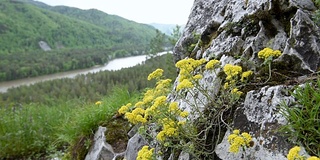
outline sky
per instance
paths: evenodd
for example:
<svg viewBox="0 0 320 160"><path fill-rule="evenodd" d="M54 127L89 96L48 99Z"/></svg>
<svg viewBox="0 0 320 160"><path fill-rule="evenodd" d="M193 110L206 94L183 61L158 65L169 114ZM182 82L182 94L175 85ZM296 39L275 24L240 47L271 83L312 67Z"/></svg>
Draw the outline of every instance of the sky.
<svg viewBox="0 0 320 160"><path fill-rule="evenodd" d="M186 24L193 4L194 0L36 0L52 6L62 5L84 9L89 9L94 8L102 11L109 14L117 15L130 20L140 23L150 24L150 23L173 24L177 24L179 25Z"/></svg>

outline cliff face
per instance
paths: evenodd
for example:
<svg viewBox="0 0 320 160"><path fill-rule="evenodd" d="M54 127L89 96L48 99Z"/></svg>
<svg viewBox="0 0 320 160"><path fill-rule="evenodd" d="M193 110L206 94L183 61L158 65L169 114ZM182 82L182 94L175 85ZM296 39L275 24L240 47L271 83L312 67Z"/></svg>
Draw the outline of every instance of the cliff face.
<svg viewBox="0 0 320 160"><path fill-rule="evenodd" d="M242 1L232 0L207 0L209 1L196 0L195 2L183 35L177 44L174 50L177 60L187 57L211 59L213 57L220 58L224 55L232 56L239 55L253 61L257 61L257 53L264 48L268 47L281 50L285 54L279 59L288 66L294 65L296 71L315 71L319 66L319 28L311 21L311 14L316 8L311 0L300 1L296 0L246 0ZM195 34L199 34L201 39L196 39ZM189 46L193 44L197 44L193 49Z"/></svg>
<svg viewBox="0 0 320 160"><path fill-rule="evenodd" d="M294 145L279 133L279 128L288 123L279 108L281 103L290 106L296 99L290 95L288 90L293 88L293 86L301 84L320 68L320 32L319 27L312 21L312 13L317 9L311 0L195 0L189 19L182 36L174 48L175 61L186 59L191 59L206 61L191 72L191 76L201 74L200 79L197 83L198 87L190 88L180 92L182 73L176 80L171 94L166 97L169 102L178 102L179 108L190 113L189 117L200 130L198 134L199 142L195 141L198 145L190 145L194 147L204 146L204 148L197 148L193 151L206 152L205 158L198 157L194 158L195 154L184 151L174 153L173 148L165 149L166 153L162 152L165 156L157 157L161 159L178 159L182 160L195 159L216 159L233 160L238 159L285 160L289 149ZM238 86L241 91L241 96L225 95L235 90L227 89L229 84L236 83L225 70L227 65L236 65L241 66L243 71L252 71L252 76L244 86L240 81ZM128 142L127 151L123 153L127 160L135 159L139 150L144 144L157 149L161 148L155 139L145 139L133 130L130 134L132 138ZM247 132L253 137L249 147L235 154L230 152L228 138L233 129L238 129L242 132ZM257 53L266 48L281 51L282 55L264 59ZM202 64L208 63L213 59L218 60L219 66L210 70ZM157 135L156 124L151 124L148 128L151 136ZM186 65L190 65L191 61L187 61ZM175 143L182 144L178 139ZM190 150L189 146L184 149ZM183 145L191 144L188 142Z"/></svg>
<svg viewBox="0 0 320 160"><path fill-rule="evenodd" d="M320 33L319 27L312 20L312 13L316 8L314 3L310 0L200 0L195 0L189 19L183 34L174 49L175 60L178 61L185 58L204 59L208 61L212 59L218 59L223 64L235 64L240 65L248 70L254 71L254 78L266 76L260 68L263 61L258 58L258 52L267 47L282 51L282 55L272 62L273 76L267 82L261 81L255 81L256 86L248 90L244 99L237 107L235 112L231 118L233 127L250 133L253 137L254 146L245 151L246 158L253 159L286 159L286 155L292 146L288 141L277 132L278 128L287 123L285 119L279 112L279 107L280 103L287 103L289 106L295 99L286 92L292 82L296 83L302 83L305 76L315 72L319 69L320 61L320 43L319 39ZM219 158L224 159L243 159L243 154L235 154L227 152L230 145L228 143L227 138L231 132L227 131L224 138L220 144L216 147L215 151ZM211 84L220 78L212 72L205 72L204 76L206 80L201 81L203 88L209 88L213 86L220 89L220 83ZM191 107L186 104L181 103L180 107L185 108ZM196 97L201 99L201 96Z"/></svg>

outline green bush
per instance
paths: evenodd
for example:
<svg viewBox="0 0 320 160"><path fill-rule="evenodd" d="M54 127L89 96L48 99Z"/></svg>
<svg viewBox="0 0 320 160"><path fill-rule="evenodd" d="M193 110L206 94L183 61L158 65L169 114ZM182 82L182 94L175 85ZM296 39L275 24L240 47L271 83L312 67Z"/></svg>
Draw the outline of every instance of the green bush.
<svg viewBox="0 0 320 160"><path fill-rule="evenodd" d="M36 104L32 104L21 106L14 106L6 108L0 108L0 158L17 158L34 157L41 156L46 153L46 149L55 141L56 137L56 131L57 127L61 125L65 121L67 117L70 117L70 113L77 103L71 102L67 102L58 104L54 107L49 107L41 105Z"/></svg>
<svg viewBox="0 0 320 160"><path fill-rule="evenodd" d="M72 100L65 102L58 102L49 106L41 104L27 104L23 106L13 106L6 108L0 108L0 158L17 159L29 159L50 158L50 156L59 154L62 149L64 153L67 146L70 152L80 152L70 158L83 158L85 152L90 147L91 141L90 136L91 138L98 126L109 121L116 112L118 107L130 101L134 101L138 94L134 93L129 93L126 87L116 87L110 92L111 94L103 98L97 104L85 102L78 100Z"/></svg>
<svg viewBox="0 0 320 160"><path fill-rule="evenodd" d="M297 87L292 94L296 100L293 106L283 105L281 107L282 114L283 114L288 122L288 125L284 126L282 129L292 142L300 145L299 143L305 147L307 152L312 155L320 156L320 87L320 83L319 79L316 83L312 82L308 83L304 86Z"/></svg>
<svg viewBox="0 0 320 160"><path fill-rule="evenodd" d="M91 142L90 138L94 135L95 131L98 127L100 125L109 121L115 114L119 108L119 106L124 105L130 101L134 101L138 97L138 93L129 93L125 87L115 87L110 95L105 97L100 101L99 101L94 104L89 104L85 105L79 109L73 110L72 116L68 117L69 119L59 127L58 132L58 139L61 144L65 143L69 146L69 150L68 150L70 158L75 159L84 159L85 154L88 150Z"/></svg>

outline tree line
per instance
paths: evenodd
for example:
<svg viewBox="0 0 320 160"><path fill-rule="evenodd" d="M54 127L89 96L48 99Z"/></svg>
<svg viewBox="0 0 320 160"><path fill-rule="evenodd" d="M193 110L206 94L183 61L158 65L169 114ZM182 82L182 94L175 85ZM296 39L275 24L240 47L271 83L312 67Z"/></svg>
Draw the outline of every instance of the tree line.
<svg viewBox="0 0 320 160"><path fill-rule="evenodd" d="M114 86L123 85L127 86L130 91L140 91L148 87L152 87L155 82L147 80L147 75L157 68L161 68L165 70L165 76L172 79L176 78L176 69L173 61L172 54L166 54L161 56L152 58L145 61L145 63L129 68L122 69L117 71L102 71L95 73L90 73L86 75L80 75L73 79L69 78L65 78L37 83L29 86L22 86L10 89L5 93L0 94L0 106L8 106L12 104L42 103L49 105L52 103L57 103L60 101L66 101L74 99L82 99L86 101L94 102L109 94Z"/></svg>
<svg viewBox="0 0 320 160"><path fill-rule="evenodd" d="M7 81L12 80L49 74L66 71L78 69L88 68L97 65L102 65L108 62L110 59L135 55L141 54L144 49L132 48L129 46L122 46L122 50L120 47L105 48L79 49L72 49L56 50L48 52L38 51L19 53L6 54L0 55L0 81Z"/></svg>

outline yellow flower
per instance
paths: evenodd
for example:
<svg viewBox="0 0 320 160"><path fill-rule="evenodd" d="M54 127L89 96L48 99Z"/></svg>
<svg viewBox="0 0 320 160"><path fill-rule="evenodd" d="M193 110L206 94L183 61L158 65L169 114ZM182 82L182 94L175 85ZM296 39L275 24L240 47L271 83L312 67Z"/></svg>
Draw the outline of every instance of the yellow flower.
<svg viewBox="0 0 320 160"><path fill-rule="evenodd" d="M119 114L124 114L130 109L126 106L122 106L118 111Z"/></svg>
<svg viewBox="0 0 320 160"><path fill-rule="evenodd" d="M234 130L233 133L234 134L239 135L240 134L240 130L236 129L238 130Z"/></svg>
<svg viewBox="0 0 320 160"><path fill-rule="evenodd" d="M234 153L238 153L239 151L239 146L236 144L232 144L229 149L230 152Z"/></svg>
<svg viewBox="0 0 320 160"><path fill-rule="evenodd" d="M98 101L94 104L97 105L101 105L103 103L100 101Z"/></svg>
<svg viewBox="0 0 320 160"><path fill-rule="evenodd" d="M234 130L233 133L228 136L228 141L230 145L229 151L235 153L239 152L239 148L242 147L250 147L250 143L252 139L251 135L245 132L243 132L240 136L240 130Z"/></svg>
<svg viewBox="0 0 320 160"><path fill-rule="evenodd" d="M235 94L239 96L244 92L239 91L238 88L234 88L231 92L233 94Z"/></svg>
<svg viewBox="0 0 320 160"><path fill-rule="evenodd" d="M135 115L132 113L128 112L126 113L125 114L125 118L128 119L129 122L133 124L136 124L137 123L135 119Z"/></svg>
<svg viewBox="0 0 320 160"><path fill-rule="evenodd" d="M253 72L251 71L245 71L247 72L243 72L241 78L242 83L244 80L253 74Z"/></svg>
<svg viewBox="0 0 320 160"><path fill-rule="evenodd" d="M177 135L177 129L172 127L168 127L170 128L166 128L166 130L164 130L166 135L170 137L173 136Z"/></svg>
<svg viewBox="0 0 320 160"><path fill-rule="evenodd" d="M136 121L141 123L144 124L148 121L140 115L137 115L135 118Z"/></svg>
<svg viewBox="0 0 320 160"><path fill-rule="evenodd" d="M169 87L172 80L170 79L164 79L166 80L161 80L157 82L156 86L156 90L162 90Z"/></svg>
<svg viewBox="0 0 320 160"><path fill-rule="evenodd" d="M153 101L154 97L154 91L152 89L148 89L150 90L147 90L145 94L144 93L143 103L146 104L147 104Z"/></svg>
<svg viewBox="0 0 320 160"><path fill-rule="evenodd" d="M228 142L231 143L232 143L235 138L238 137L236 134L230 134L228 137Z"/></svg>
<svg viewBox="0 0 320 160"><path fill-rule="evenodd" d="M145 112L145 110L141 108L136 108L131 112L135 115L136 115L140 114L143 115Z"/></svg>
<svg viewBox="0 0 320 160"><path fill-rule="evenodd" d="M306 160L320 160L320 158L316 157L317 156L313 156L311 157L310 157Z"/></svg>
<svg viewBox="0 0 320 160"><path fill-rule="evenodd" d="M175 112L179 110L178 103L177 102L173 102L171 103L170 103L169 107L169 111L174 112Z"/></svg>
<svg viewBox="0 0 320 160"><path fill-rule="evenodd" d="M268 59L270 57L278 57L282 54L281 51L277 50L274 50L270 48L264 48L264 49L258 52L258 57L262 59Z"/></svg>
<svg viewBox="0 0 320 160"><path fill-rule="evenodd" d="M165 131L161 131L157 134L156 138L158 141L163 142L165 139Z"/></svg>
<svg viewBox="0 0 320 160"><path fill-rule="evenodd" d="M203 76L199 74L198 74L194 76L193 77L194 80L198 80L203 78Z"/></svg>
<svg viewBox="0 0 320 160"><path fill-rule="evenodd" d="M167 104L166 103L167 97L165 96L159 96L161 97L157 97L154 101L154 104L153 105L157 107L161 105Z"/></svg>
<svg viewBox="0 0 320 160"><path fill-rule="evenodd" d="M184 118L185 118L190 114L186 111L184 111L180 113L180 116Z"/></svg>
<svg viewBox="0 0 320 160"><path fill-rule="evenodd" d="M141 101L140 101L136 103L135 106L136 107L142 108L141 107L145 104Z"/></svg>
<svg viewBox="0 0 320 160"><path fill-rule="evenodd" d="M148 76L148 80L156 79L160 78L163 74L164 70L163 72L163 69L156 69L156 70L149 74Z"/></svg>
<svg viewBox="0 0 320 160"><path fill-rule="evenodd" d="M179 120L178 125L185 125L186 123L185 119L184 121L180 121Z"/></svg>
<svg viewBox="0 0 320 160"><path fill-rule="evenodd" d="M303 160L303 157L299 155L300 149L301 151L300 147L296 146L290 149L288 154L287 157L288 160Z"/></svg>
<svg viewBox="0 0 320 160"><path fill-rule="evenodd" d="M241 135L244 139L247 146L249 146L251 141L252 141L252 139L251 135L245 132L244 131Z"/></svg>
<svg viewBox="0 0 320 160"><path fill-rule="evenodd" d="M183 81L178 84L176 90L178 91L182 89L194 88L192 87L194 87L192 83L187 79L184 79Z"/></svg>
<svg viewBox="0 0 320 160"><path fill-rule="evenodd" d="M226 64L223 69L226 75L227 75L226 80L232 80L232 78L236 76L242 72L242 67L240 66L230 64Z"/></svg>
<svg viewBox="0 0 320 160"><path fill-rule="evenodd" d="M206 60L205 59L195 60L191 58L187 58L189 59L184 59L179 61L176 63L176 67L180 69L179 78L179 82L181 82L186 79L188 79L190 82L194 77L196 81L198 77L199 79L200 77L201 76L197 76L193 77L192 72L197 68L206 62Z"/></svg>
<svg viewBox="0 0 320 160"><path fill-rule="evenodd" d="M233 144L234 143L240 146L244 146L245 144L244 138L239 136L238 136L233 140Z"/></svg>
<svg viewBox="0 0 320 160"><path fill-rule="evenodd" d="M229 83L227 81L224 85L224 89L228 89L229 87Z"/></svg>
<svg viewBox="0 0 320 160"><path fill-rule="evenodd" d="M152 159L154 152L154 148L153 148L149 150L149 147L147 146L143 146L141 150L140 149L137 155L137 160L152 160Z"/></svg>
<svg viewBox="0 0 320 160"><path fill-rule="evenodd" d="M205 68L209 70L209 69L213 69L215 66L215 65L219 63L219 60L217 60L213 59L215 60L211 60L206 64Z"/></svg>
<svg viewBox="0 0 320 160"><path fill-rule="evenodd" d="M148 117L152 114L153 110L152 112L151 108L147 108L145 111L144 118L147 119L148 119Z"/></svg>

